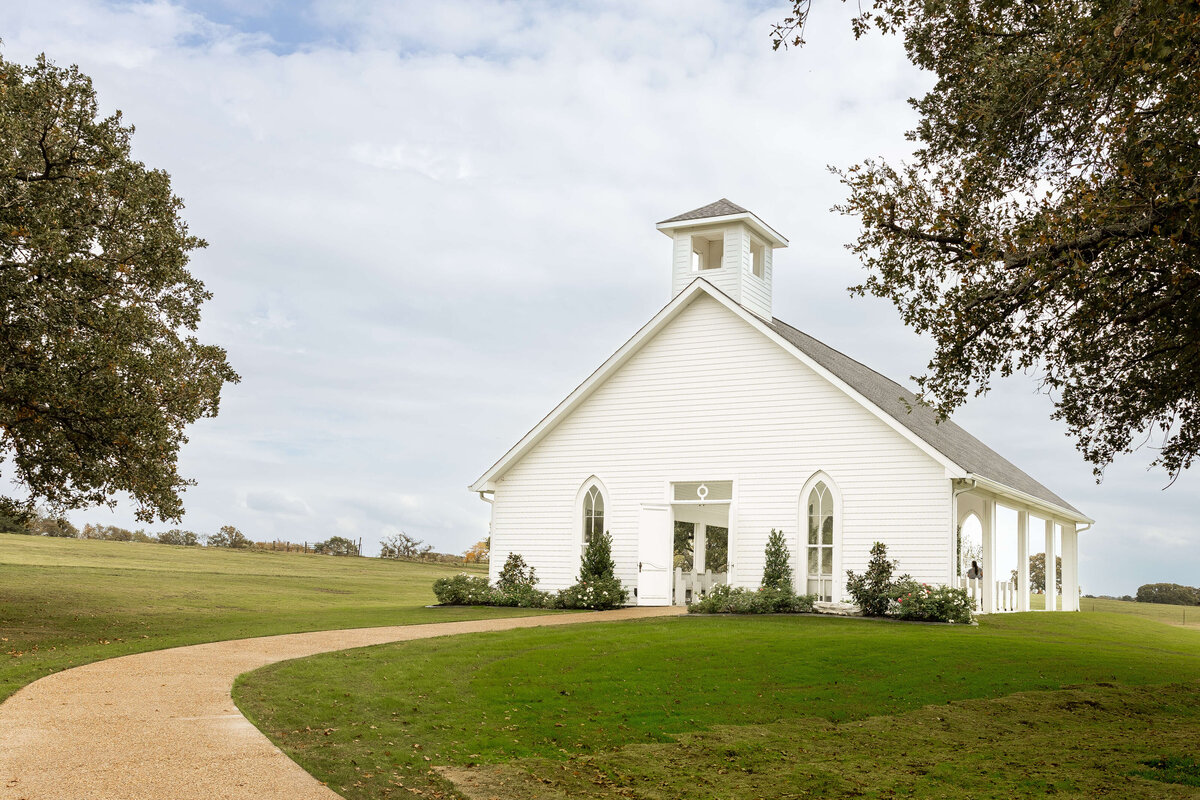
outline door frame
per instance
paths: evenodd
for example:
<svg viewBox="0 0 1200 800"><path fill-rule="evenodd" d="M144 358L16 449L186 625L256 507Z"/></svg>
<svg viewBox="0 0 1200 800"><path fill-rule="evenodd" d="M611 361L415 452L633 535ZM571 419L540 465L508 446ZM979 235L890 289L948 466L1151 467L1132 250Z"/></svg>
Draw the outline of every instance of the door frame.
<svg viewBox="0 0 1200 800"><path fill-rule="evenodd" d="M727 582L730 586L734 586L738 576L737 567L737 515L740 479L738 476L714 477L713 472L699 477L691 476L673 476L664 481L662 496L665 503L672 507L672 520L674 520L674 505L698 505L705 504L697 501L674 501L673 485L678 483L731 482L731 499L726 501L711 501L706 504L711 505L723 504L728 506L727 528L728 532L728 562Z"/></svg>

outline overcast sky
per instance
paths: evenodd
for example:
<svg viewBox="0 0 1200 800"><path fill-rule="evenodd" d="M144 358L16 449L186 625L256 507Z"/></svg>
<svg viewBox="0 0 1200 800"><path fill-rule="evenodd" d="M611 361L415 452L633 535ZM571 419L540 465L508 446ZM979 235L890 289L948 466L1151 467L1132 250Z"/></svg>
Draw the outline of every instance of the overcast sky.
<svg viewBox="0 0 1200 800"><path fill-rule="evenodd" d="M192 230L211 244L191 265L216 296L205 308L202 339L223 345L244 381L225 392L219 419L198 422L181 457L182 472L200 482L186 493L185 527L204 533L232 523L256 540L362 537L372 553L379 536L401 529L453 553L486 536L488 507L464 488L669 300L669 243L653 223L724 196L750 209L792 241L776 258L775 314L901 382L922 370L931 352L885 302L848 297L863 272L843 246L855 236L855 221L830 212L843 191L825 165L848 165L867 156L904 157L914 116L905 101L928 85L895 40L851 38L846 5L819 3L803 51L772 53L768 32L784 6L711 0L578 3L467 1L410 2L231 0L137 3L9 0L0 21L4 58L28 63L40 52L92 75L104 110L121 109L136 129L135 156L170 173ZM1081 537L1081 582L1085 592L1123 594L1150 580L1199 584L1200 475L1185 475L1166 491L1167 476L1146 470L1148 450L1124 457L1098 485L1030 376L1007 380L957 414L957 421L1099 522ZM135 526L129 507L73 514L73 519Z"/></svg>

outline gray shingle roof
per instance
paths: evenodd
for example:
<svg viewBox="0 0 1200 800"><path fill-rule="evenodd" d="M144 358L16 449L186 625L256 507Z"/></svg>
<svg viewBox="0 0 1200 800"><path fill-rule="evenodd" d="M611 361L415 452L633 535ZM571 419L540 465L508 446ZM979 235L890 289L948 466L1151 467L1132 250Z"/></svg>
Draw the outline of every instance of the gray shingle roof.
<svg viewBox="0 0 1200 800"><path fill-rule="evenodd" d="M751 213L746 209L741 207L724 198L715 202L657 223L662 224L745 213Z"/></svg>
<svg viewBox="0 0 1200 800"><path fill-rule="evenodd" d="M950 420L937 423L935 411L928 406L918 405L916 395L899 384L778 319L773 319L769 327L802 352L839 378L936 450L967 471L1076 513L1081 513L1060 497Z"/></svg>

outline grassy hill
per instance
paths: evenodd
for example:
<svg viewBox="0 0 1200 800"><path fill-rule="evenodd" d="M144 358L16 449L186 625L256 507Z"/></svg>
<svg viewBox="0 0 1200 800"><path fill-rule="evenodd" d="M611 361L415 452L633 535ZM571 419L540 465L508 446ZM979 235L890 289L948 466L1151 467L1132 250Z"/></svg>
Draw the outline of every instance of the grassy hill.
<svg viewBox="0 0 1200 800"><path fill-rule="evenodd" d="M513 610L424 608L435 601L430 587L435 578L461 571L461 567L371 559L181 547L140 543L79 540L0 534L0 700L40 676L86 662L159 648L217 640L322 629L376 626L511 615Z"/></svg>
<svg viewBox="0 0 1200 800"><path fill-rule="evenodd" d="M1077 613L986 616L977 628L808 617L690 617L455 637L327 654L271 666L239 678L234 697L250 718L303 767L350 799L451 792L448 776L471 798L1025 797L1030 796L1153 798L1200 797L1200 768L1194 747L1200 732L1200 633L1121 613Z"/></svg>

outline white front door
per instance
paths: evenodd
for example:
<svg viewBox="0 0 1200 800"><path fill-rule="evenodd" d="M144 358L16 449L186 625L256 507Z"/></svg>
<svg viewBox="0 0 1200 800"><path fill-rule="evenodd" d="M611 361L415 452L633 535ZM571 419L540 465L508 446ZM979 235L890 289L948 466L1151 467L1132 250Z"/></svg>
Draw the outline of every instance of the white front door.
<svg viewBox="0 0 1200 800"><path fill-rule="evenodd" d="M639 530L639 565L637 595L637 604L644 606L659 606L670 605L673 542L672 513L669 504L645 505L641 507Z"/></svg>

